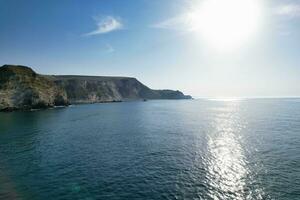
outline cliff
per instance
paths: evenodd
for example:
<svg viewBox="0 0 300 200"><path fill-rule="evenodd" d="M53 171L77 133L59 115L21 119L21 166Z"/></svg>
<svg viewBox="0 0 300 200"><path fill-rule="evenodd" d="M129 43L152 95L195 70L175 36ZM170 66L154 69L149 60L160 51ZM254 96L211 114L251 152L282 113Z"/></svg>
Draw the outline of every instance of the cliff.
<svg viewBox="0 0 300 200"><path fill-rule="evenodd" d="M192 97L184 95L181 91L165 90L153 90L144 85L135 78L123 77L88 76L62 76L42 75L38 74L28 67L24 66L9 65L0 66L0 110L28 109L37 108L43 108L56 106L67 105L70 103L89 103L106 102L123 101L143 99L189 99Z"/></svg>
<svg viewBox="0 0 300 200"><path fill-rule="evenodd" d="M0 68L0 110L32 109L43 108L58 106L68 105L67 95L64 89L58 86L52 81L36 73L30 68L25 66L9 65L5 65Z"/></svg>
<svg viewBox="0 0 300 200"><path fill-rule="evenodd" d="M51 79L58 85L64 88L67 92L68 98L71 103L82 103L101 102L122 101L144 99L184 99L189 97L178 91L166 90L153 90L144 85L135 78L121 77L85 76L51 76Z"/></svg>

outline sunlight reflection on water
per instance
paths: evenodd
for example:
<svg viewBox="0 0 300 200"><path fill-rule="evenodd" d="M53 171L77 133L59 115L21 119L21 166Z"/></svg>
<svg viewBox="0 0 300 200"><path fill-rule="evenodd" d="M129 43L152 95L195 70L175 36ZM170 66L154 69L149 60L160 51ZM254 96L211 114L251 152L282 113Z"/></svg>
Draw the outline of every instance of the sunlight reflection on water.
<svg viewBox="0 0 300 200"><path fill-rule="evenodd" d="M253 199L253 196L245 191L246 181L249 177L250 173L247 167L247 160L244 154L244 151L241 144L242 139L242 129L246 127L246 122L243 122L239 115L239 101L232 101L227 103L227 109L216 116L215 121L215 133L210 136L208 140L208 152L210 153L210 157L207 161L208 174L211 187L217 188L219 189L209 195L214 199L225 198L223 197L238 199ZM256 194L255 199L262 199L262 190Z"/></svg>

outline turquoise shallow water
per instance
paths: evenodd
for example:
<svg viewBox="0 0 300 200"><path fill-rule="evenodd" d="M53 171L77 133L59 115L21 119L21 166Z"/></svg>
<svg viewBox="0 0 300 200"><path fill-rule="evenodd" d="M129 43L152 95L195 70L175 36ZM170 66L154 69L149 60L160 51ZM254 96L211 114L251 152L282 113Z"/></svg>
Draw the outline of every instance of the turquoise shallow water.
<svg viewBox="0 0 300 200"><path fill-rule="evenodd" d="M131 199L247 199L300 199L300 99L253 99L252 100L230 101L197 100L132 102L104 104L82 105L66 108L29 112L0 113L0 199L50 200L65 199Z"/></svg>

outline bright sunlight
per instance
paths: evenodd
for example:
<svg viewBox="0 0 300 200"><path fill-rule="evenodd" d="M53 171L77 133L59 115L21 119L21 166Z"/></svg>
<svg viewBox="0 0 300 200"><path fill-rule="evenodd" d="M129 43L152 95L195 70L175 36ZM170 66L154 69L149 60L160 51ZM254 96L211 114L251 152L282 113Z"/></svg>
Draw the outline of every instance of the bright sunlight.
<svg viewBox="0 0 300 200"><path fill-rule="evenodd" d="M261 21L261 10L262 8L261 1L257 0L229 0L225 1L213 0L204 0L197 6L191 11L187 14L188 20L189 25L191 30L206 41L211 45L216 48L223 51L229 51L239 47L249 40L257 32L259 25Z"/></svg>

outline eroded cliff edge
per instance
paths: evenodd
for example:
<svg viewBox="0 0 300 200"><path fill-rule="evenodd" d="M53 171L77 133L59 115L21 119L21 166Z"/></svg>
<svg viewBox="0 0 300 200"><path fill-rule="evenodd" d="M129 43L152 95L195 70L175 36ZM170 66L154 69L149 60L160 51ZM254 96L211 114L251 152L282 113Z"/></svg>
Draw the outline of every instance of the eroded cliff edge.
<svg viewBox="0 0 300 200"><path fill-rule="evenodd" d="M9 110L26 109L35 109L51 107L56 106L61 106L68 105L68 101L66 91L47 78L34 72L31 68L25 66L5 65L0 68L0 110L11 111Z"/></svg>
<svg viewBox="0 0 300 200"><path fill-rule="evenodd" d="M63 106L75 103L95 103L106 102L123 101L145 99L191 99L191 96L188 96L179 91L167 90L153 90L144 85L135 78L125 77L86 76L71 76L73 75L62 76L42 75L38 74L29 67L17 65L5 65L0 68L0 110L7 110L5 111L24 109L32 109L45 108L57 106Z"/></svg>

